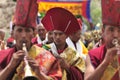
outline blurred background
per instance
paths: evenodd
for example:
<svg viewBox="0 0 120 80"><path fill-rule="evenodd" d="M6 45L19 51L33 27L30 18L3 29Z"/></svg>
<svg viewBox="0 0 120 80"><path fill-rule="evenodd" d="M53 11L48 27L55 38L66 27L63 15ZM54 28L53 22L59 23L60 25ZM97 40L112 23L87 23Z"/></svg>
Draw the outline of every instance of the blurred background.
<svg viewBox="0 0 120 80"><path fill-rule="evenodd" d="M15 9L15 4L17 3L13 0L0 0L0 29L4 30L6 34L5 39L9 37L10 31L10 22L12 21ZM91 20L93 21L89 22L88 21L87 19L83 17L84 22L87 28L85 29L89 30L93 30L91 28L91 25L94 26L94 29L98 29L101 25L102 24L101 19L101 0L91 0L90 5L90 12ZM82 0L76 0L77 1L84 1ZM59 0L62 1L67 1L65 0ZM70 0L70 1L74 1L74 0Z"/></svg>

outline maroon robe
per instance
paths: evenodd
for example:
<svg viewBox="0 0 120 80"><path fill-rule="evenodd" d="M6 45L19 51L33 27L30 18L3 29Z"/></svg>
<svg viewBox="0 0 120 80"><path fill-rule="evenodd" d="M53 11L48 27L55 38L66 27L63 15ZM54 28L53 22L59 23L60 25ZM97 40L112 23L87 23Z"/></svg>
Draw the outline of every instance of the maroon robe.
<svg viewBox="0 0 120 80"><path fill-rule="evenodd" d="M11 59L14 52L16 51L15 48L8 48L10 49L0 51L0 69L4 69L9 63ZM67 74L68 80L84 80L83 77L83 73L75 67L71 66L69 70L69 72L67 72ZM55 61L51 69L48 74L50 76L54 78L54 80L61 80L61 77L59 77L52 75L52 76L50 75L56 73L57 70L55 69L58 69L58 65L57 65L56 61ZM14 71L13 69L13 73L12 71L10 75L7 79L8 80L12 80L13 77L16 71L16 67Z"/></svg>
<svg viewBox="0 0 120 80"><path fill-rule="evenodd" d="M67 71L67 80L84 80L84 73L80 71L77 67L71 66L69 69L69 71ZM48 73L48 75L52 77L53 78L55 79L53 80L61 80L61 77L56 76L53 74L56 74L58 68L58 64L56 60ZM52 74L52 75L51 76L51 74Z"/></svg>
<svg viewBox="0 0 120 80"><path fill-rule="evenodd" d="M11 59L14 52L15 52L15 48L11 48L4 50L0 51L0 69L4 69L9 63ZM11 71L11 73L7 79L8 80L12 80L12 78L14 75L16 71L16 67L13 71L12 73Z"/></svg>
<svg viewBox="0 0 120 80"><path fill-rule="evenodd" d="M34 37L32 40L33 45L34 44L38 44L37 39L37 37Z"/></svg>
<svg viewBox="0 0 120 80"><path fill-rule="evenodd" d="M100 62L101 64L104 59L106 51L105 45L103 45L99 47L89 51L89 55L91 60L91 62L95 69L96 68L100 65ZM111 80L118 80L119 79L118 75L118 71L113 77Z"/></svg>
<svg viewBox="0 0 120 80"><path fill-rule="evenodd" d="M10 48L5 50L1 50L0 53L0 70L5 68L9 63L12 57L13 53L15 53L17 51L15 47L15 46L12 48ZM12 80L13 77L16 72L16 70L19 65L19 63L17 67L16 65L16 67L11 73L7 79L8 80ZM43 45L37 44L36 45L40 47Z"/></svg>
<svg viewBox="0 0 120 80"><path fill-rule="evenodd" d="M74 66L70 66L70 69L69 67L68 72L66 69L67 75L67 80L84 80L84 73L78 69L78 68ZM54 75L55 73L56 75L57 70L58 72L59 67L57 66L59 66L59 62L56 60L53 64L49 72L48 71L48 75L49 75L55 79L53 80L61 80L61 77L55 76ZM59 54L63 52L65 50L58 50L58 52ZM53 74L52 76L51 74L52 74Z"/></svg>

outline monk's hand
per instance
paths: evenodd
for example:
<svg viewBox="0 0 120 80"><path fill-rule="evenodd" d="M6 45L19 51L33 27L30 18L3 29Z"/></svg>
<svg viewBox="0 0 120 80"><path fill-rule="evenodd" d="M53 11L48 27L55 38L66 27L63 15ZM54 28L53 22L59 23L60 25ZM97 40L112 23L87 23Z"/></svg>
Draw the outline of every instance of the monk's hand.
<svg viewBox="0 0 120 80"><path fill-rule="evenodd" d="M25 52L26 51L20 50L15 53L14 52L11 60L10 63L11 66L17 66L20 62L24 60Z"/></svg>
<svg viewBox="0 0 120 80"><path fill-rule="evenodd" d="M64 60L66 59L61 58L63 57L57 56L56 58L60 64L61 68L67 70L69 70L70 65Z"/></svg>
<svg viewBox="0 0 120 80"><path fill-rule="evenodd" d="M40 74L39 64L36 60L29 57L26 57L26 58L28 62L30 67L31 67L32 71L34 71L35 74L38 75Z"/></svg>
<svg viewBox="0 0 120 80"><path fill-rule="evenodd" d="M119 49L120 51L120 46L116 46L118 47L113 47L109 49L108 48L105 56L104 61L104 62L108 64L112 61L113 61L113 60L117 54L118 52Z"/></svg>

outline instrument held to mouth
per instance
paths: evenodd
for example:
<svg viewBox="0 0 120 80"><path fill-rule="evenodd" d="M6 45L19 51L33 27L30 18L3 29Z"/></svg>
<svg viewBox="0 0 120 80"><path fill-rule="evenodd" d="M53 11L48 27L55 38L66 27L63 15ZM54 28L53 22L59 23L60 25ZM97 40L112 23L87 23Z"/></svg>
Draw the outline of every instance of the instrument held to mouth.
<svg viewBox="0 0 120 80"><path fill-rule="evenodd" d="M25 72L25 75L23 79L24 80L39 80L37 77L32 74L31 67L30 67L26 58L27 57L24 58L25 66L25 70L24 68ZM23 43L23 49L25 52L25 56L28 56L27 48L26 47L25 43Z"/></svg>
<svg viewBox="0 0 120 80"><path fill-rule="evenodd" d="M118 69L119 80L120 80L120 67L119 69L120 65L120 60L119 62L120 56L120 49L118 49L117 54L118 56L117 57ZM118 39L113 39L112 44L116 46L114 47L118 47L119 46L119 42Z"/></svg>

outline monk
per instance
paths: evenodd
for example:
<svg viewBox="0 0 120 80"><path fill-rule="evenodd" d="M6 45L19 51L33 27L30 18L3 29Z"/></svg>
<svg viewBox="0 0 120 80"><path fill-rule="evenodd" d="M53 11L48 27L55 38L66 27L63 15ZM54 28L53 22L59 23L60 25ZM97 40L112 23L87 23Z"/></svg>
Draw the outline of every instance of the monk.
<svg viewBox="0 0 120 80"><path fill-rule="evenodd" d="M53 64L53 67L51 67L50 72L49 70L48 75L52 77L55 80L82 80L84 79L83 76L85 66L84 65L84 61L75 50L68 46L68 44L66 42L66 38L71 34L78 31L80 29L79 24L77 20L73 14L67 10L59 7L54 7L56 8L53 8L49 10L48 11L45 16L42 20L43 25L45 26L46 30L51 31L52 29L53 33L53 41L54 39L53 43L49 44L50 48L50 52L51 51L53 55L56 59ZM81 60L81 62L78 61ZM64 20L63 18L64 15ZM55 74L58 73L57 75Z"/></svg>
<svg viewBox="0 0 120 80"><path fill-rule="evenodd" d="M85 59L88 52L87 48L85 46L80 39L81 33L82 24L81 19L77 19L79 23L80 29L76 32L70 35L69 36L66 40L67 43L69 47L71 47L79 53L79 55L83 57L83 59Z"/></svg>
<svg viewBox="0 0 120 80"><path fill-rule="evenodd" d="M38 80L48 80L40 71L39 67L40 67L36 59L36 58L38 55L37 51L35 51L37 47L32 44L31 41L34 36L34 32L36 25L37 8L38 8L37 4L37 0L17 0L16 9L14 20L14 24L15 24L12 29L13 33L13 38L15 39L16 43L13 47L5 50L1 50L0 53L0 80L23 80L23 79L25 76L25 60L28 62L29 67L30 65L31 71L32 72L34 72L34 74L33 74L36 78ZM25 44L24 49L23 48L23 44ZM39 49L41 49L40 46ZM32 80L34 80L33 77ZM30 56L31 55L33 56Z"/></svg>
<svg viewBox="0 0 120 80"><path fill-rule="evenodd" d="M38 24L36 29L38 34L37 35L36 37L32 39L32 43L40 44L44 44L48 41L45 40L47 31L46 30L41 22L40 24Z"/></svg>
<svg viewBox="0 0 120 80"><path fill-rule="evenodd" d="M118 72L119 68L119 65L118 64L120 63L119 59L120 59L119 55L120 45L119 46L120 38L120 11L119 13L120 5L120 1L118 0L102 0L102 16L103 26L102 31L103 35L104 43L103 45L95 49L89 51L89 55L87 56L86 63L85 80L120 80L120 77Z"/></svg>

